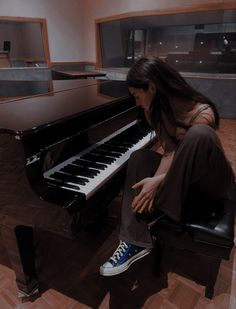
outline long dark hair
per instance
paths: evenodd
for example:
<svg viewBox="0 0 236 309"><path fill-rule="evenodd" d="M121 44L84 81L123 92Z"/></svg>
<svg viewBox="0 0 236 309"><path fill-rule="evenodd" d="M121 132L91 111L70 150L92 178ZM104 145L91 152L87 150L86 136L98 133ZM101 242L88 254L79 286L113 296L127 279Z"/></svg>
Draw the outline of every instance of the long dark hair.
<svg viewBox="0 0 236 309"><path fill-rule="evenodd" d="M190 101L192 101L209 104L213 108L215 119L215 128L219 128L219 115L216 106L212 101L189 85L181 75L173 68L163 61L156 57L146 58L148 57L142 57L132 66L127 75L126 83L128 87L139 88L147 91L150 83L154 83L157 89L156 94L151 104L150 109L151 125L156 129L157 124L161 122L161 114L163 110L171 121L175 121L174 116L169 102L168 95L173 95L177 97L181 97Z"/></svg>

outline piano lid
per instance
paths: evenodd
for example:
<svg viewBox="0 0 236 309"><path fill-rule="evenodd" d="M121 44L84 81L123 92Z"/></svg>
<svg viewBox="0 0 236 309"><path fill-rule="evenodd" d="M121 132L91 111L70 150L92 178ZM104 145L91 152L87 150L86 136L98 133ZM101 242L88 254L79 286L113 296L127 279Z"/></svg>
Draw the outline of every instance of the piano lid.
<svg viewBox="0 0 236 309"><path fill-rule="evenodd" d="M96 83L94 79L86 79L74 80L39 80L35 81L15 80L0 80L0 104L3 102L17 99L21 99L24 97L47 94L50 92L56 92L68 89L75 88L82 86L85 86Z"/></svg>
<svg viewBox="0 0 236 309"><path fill-rule="evenodd" d="M86 83L79 83L77 87L60 91L50 92L47 94L25 98L18 100L3 101L0 105L0 132L8 132L15 135L23 135L31 130L35 131L43 127L47 127L53 124L77 117L85 113L93 111L110 104L120 99L127 97L128 93L124 81L111 81L93 80L92 82L86 81Z"/></svg>

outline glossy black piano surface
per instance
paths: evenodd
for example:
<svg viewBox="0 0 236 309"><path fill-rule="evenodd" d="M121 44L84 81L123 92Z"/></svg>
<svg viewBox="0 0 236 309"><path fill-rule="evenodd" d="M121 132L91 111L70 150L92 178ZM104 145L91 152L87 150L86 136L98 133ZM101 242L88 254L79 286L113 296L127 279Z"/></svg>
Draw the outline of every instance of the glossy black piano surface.
<svg viewBox="0 0 236 309"><path fill-rule="evenodd" d="M31 96L48 94L50 92L56 92L81 86L86 86L97 82L93 79L88 80L57 80L35 81L13 80L0 80L0 102L9 100L14 99L18 99Z"/></svg>
<svg viewBox="0 0 236 309"><path fill-rule="evenodd" d="M0 102L0 219L1 235L17 278L18 287L24 294L30 294L37 284L37 277L34 265L34 251L35 235L38 230L48 231L64 237L71 237L71 231L75 234L79 231L78 226L83 226L83 219L103 211L119 191L124 181L126 163L132 151L149 145L153 137L149 126L141 113L129 96L124 82L118 81L86 80L61 83L53 82L54 91L39 95L30 96L20 99L10 99Z"/></svg>
<svg viewBox="0 0 236 309"><path fill-rule="evenodd" d="M57 122L63 122L77 117L83 114L97 110L105 107L109 104L117 99L125 98L127 96L127 92L123 83L117 81L109 82L100 81L96 80L96 82L86 82L86 85L78 83L78 86L71 86L74 88L65 89L62 91L57 91L45 93L41 95L20 99L12 100L6 100L0 104L0 130L6 130L14 134L23 135L28 133L32 134L37 131L42 129L47 126L53 125ZM93 122L97 122L95 118ZM106 92L106 88L108 88L107 93ZM113 93L114 90L115 96Z"/></svg>

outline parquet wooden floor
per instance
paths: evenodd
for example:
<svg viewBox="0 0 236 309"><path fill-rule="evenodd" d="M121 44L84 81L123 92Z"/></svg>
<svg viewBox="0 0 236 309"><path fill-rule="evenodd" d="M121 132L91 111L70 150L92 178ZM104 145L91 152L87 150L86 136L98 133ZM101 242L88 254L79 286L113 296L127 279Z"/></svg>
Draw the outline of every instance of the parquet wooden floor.
<svg viewBox="0 0 236 309"><path fill-rule="evenodd" d="M193 309L236 309L236 255L234 247L229 261L222 262L215 287L215 294L212 301L204 297L204 287L192 281L173 273L169 273L169 288L161 290L157 279L152 274L152 255L147 256L133 265L129 271L118 276L105 278L98 274L99 265L105 260L117 245L117 239L119 215L120 195L113 202L110 209L111 217L106 229L99 233L89 233L83 232L77 240L67 242L65 247L64 240L45 234L46 241L44 253L45 261L43 265L42 280L42 293L39 298L28 300L20 300L17 296L17 290L14 274L10 266L0 239L0 309L91 309L125 309ZM228 157L236 173L236 120L222 120L219 134Z"/></svg>

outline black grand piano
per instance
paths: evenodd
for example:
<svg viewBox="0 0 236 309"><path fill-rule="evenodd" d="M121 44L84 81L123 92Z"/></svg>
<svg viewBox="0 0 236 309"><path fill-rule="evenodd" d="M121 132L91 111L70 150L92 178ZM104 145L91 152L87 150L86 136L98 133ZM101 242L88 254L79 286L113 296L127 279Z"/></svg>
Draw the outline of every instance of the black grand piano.
<svg viewBox="0 0 236 309"><path fill-rule="evenodd" d="M88 220L96 220L119 191L124 181L126 163L131 153L137 149L149 146L153 143L155 136L143 116L128 95L124 82L118 81L87 80L69 84L55 84L52 90L45 93L27 97L0 101L0 226L1 238L16 276L16 280L20 295L31 296L38 288L38 277L36 264L38 243L37 235L42 231L49 231L63 237L73 237L87 224Z"/></svg>

